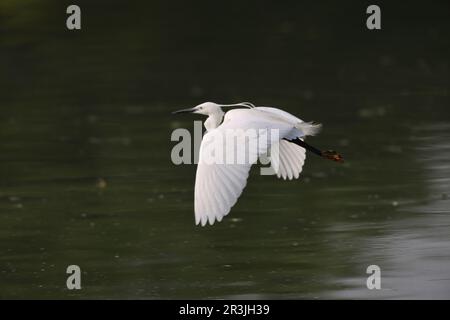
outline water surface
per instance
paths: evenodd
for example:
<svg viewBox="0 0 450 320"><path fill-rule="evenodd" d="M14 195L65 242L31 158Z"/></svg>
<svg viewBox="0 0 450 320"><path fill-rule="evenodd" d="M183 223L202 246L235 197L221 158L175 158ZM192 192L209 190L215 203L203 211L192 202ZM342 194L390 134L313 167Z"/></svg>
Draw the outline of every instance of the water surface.
<svg viewBox="0 0 450 320"><path fill-rule="evenodd" d="M0 68L0 274L0 298L50 298L292 298L415 299L450 298L450 146L448 4L436 1L427 8L388 8L381 33L368 33L361 24L365 7L356 3L317 5L296 3L265 8L250 4L189 6L155 2L116 6L100 0L96 5L79 1L83 11L83 30L75 34L64 30L65 8L46 0L38 4L4 0L0 6ZM271 176L261 176L255 167L242 197L224 221L206 229L195 226L193 212L194 165L173 166L170 159L172 129L184 127L192 132L194 116L172 116L171 111L209 100L226 103L244 101L280 107L304 119L324 123L324 132L308 141L320 147L338 149L347 160L343 166L309 155L299 181L283 181ZM82 268L82 291L69 291L66 287L66 268L73 263ZM366 289L366 268L374 263L382 269L382 290Z"/></svg>

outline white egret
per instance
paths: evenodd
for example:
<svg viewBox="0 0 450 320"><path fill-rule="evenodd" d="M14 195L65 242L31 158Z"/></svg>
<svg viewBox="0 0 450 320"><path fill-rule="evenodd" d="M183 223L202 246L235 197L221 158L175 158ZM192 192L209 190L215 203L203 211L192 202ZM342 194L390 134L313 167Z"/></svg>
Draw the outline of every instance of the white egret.
<svg viewBox="0 0 450 320"><path fill-rule="evenodd" d="M234 104L223 105L210 102L206 102L192 108L180 110L172 113L194 113L208 116L204 124L207 131L202 140L200 148L200 159L207 154L206 141L214 134L224 134L228 130L244 130L253 129L258 135L261 129L267 130L274 129L280 133L274 138L268 137L267 148L258 150L257 157L261 157L263 152L271 150L276 145L278 149L278 160L272 159L271 165L279 178L288 179L298 178L304 163L306 150L325 158L339 162L343 161L342 156L332 150L322 151L307 144L303 141L306 136L314 135L319 132L321 125L303 121L287 112L273 107L255 107L252 103L245 102ZM256 159L243 163L207 163L200 161L197 166L195 186L195 223L204 226L208 223L212 225L216 220L221 221L224 216L228 214L231 208L236 202L246 185L251 165L256 162ZM221 109L224 107L239 107L226 113Z"/></svg>

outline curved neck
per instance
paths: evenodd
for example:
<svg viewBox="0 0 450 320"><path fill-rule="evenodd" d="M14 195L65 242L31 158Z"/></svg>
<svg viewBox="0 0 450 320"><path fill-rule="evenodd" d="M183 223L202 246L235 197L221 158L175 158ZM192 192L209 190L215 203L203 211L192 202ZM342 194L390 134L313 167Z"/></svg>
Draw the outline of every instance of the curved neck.
<svg viewBox="0 0 450 320"><path fill-rule="evenodd" d="M223 120L224 112L220 110L220 111L210 114L206 121L205 121L204 125L207 131L209 131L218 127L222 121Z"/></svg>

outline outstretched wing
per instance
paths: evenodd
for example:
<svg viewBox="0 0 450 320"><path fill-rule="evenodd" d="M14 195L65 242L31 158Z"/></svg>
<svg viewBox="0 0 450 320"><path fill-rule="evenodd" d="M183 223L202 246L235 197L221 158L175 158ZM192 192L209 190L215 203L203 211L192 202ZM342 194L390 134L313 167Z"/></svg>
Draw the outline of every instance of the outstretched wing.
<svg viewBox="0 0 450 320"><path fill-rule="evenodd" d="M258 136L254 130L255 135L250 135L245 131L241 129L236 129L236 125L231 122L228 122L213 130L204 135L200 148L199 161L197 168L195 186L195 212L196 224L206 225L206 223L213 224L216 220L221 221L224 216L228 214L231 208L237 201L246 185L250 168L256 161L258 157L258 149L250 148L257 145ZM246 127L246 123L240 123L240 127Z"/></svg>
<svg viewBox="0 0 450 320"><path fill-rule="evenodd" d="M195 217L196 223L205 226L207 222L212 225L216 220L220 222L224 216L228 214L232 206L234 206L246 185L251 165L237 164L230 165L222 164L205 164L199 163L197 169L195 187Z"/></svg>
<svg viewBox="0 0 450 320"><path fill-rule="evenodd" d="M280 178L292 180L293 178L297 179L302 170L306 156L306 150L303 148L295 144L285 140L279 140L279 154L278 158L275 153L271 155L271 165L277 175L278 178Z"/></svg>
<svg viewBox="0 0 450 320"><path fill-rule="evenodd" d="M292 135L291 131L296 130L293 124L282 117L275 116L267 112L255 109L235 109L226 113L223 124L208 132L203 138L200 148L199 163L197 167L195 187L195 212L196 224L206 225L208 223L212 225L216 220L221 221L224 216L228 214L231 208L236 202L245 187L251 166L255 163L260 155L265 154L267 150L273 143L277 143L282 138ZM223 162L211 161L216 147L220 150ZM238 143L229 145L230 139L221 140L220 137L226 137L231 130ZM243 153L242 147L245 151L245 162L238 162L237 157ZM291 171L293 176L300 171L301 167ZM232 153L235 161L230 163L228 156ZM262 146L259 142L264 140L268 143ZM282 157L283 164L290 159ZM276 131L277 135L272 135L272 129ZM252 149L256 144L257 150ZM289 157L293 152L289 151ZM282 146L284 151L284 142Z"/></svg>

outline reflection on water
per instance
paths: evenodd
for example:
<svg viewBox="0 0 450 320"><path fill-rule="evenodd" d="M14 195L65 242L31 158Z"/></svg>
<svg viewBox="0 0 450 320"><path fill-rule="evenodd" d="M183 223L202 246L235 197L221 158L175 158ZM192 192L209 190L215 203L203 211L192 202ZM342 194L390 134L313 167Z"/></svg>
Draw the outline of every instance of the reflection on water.
<svg viewBox="0 0 450 320"><path fill-rule="evenodd" d="M3 1L0 5L0 29L7 31L0 41L1 88L0 107L0 298L450 298L450 121L448 90L448 47L446 7L442 4L431 13L419 8L428 17L427 23L397 23L390 33L368 35L359 29L361 6L340 3L331 15L324 15L322 6L299 4L261 11L248 4L224 7L219 16L206 14L214 7L198 8L157 4L106 7L83 1L79 2L91 16L98 16L82 33L70 35L54 27L60 21L52 16L61 9L48 4L21 17L23 2ZM229 216L212 227L194 227L193 200L195 165L175 166L170 161L170 131L181 126L193 131L193 116L173 117L169 112L209 100L221 102L247 101L281 107L307 120L323 121L324 132L309 141L316 146L340 150L347 160L342 166L308 154L301 179L286 182L252 170L247 188ZM74 292L65 289L67 265L78 264L82 270L82 290ZM380 265L382 273L382 291L365 289L367 265Z"/></svg>

